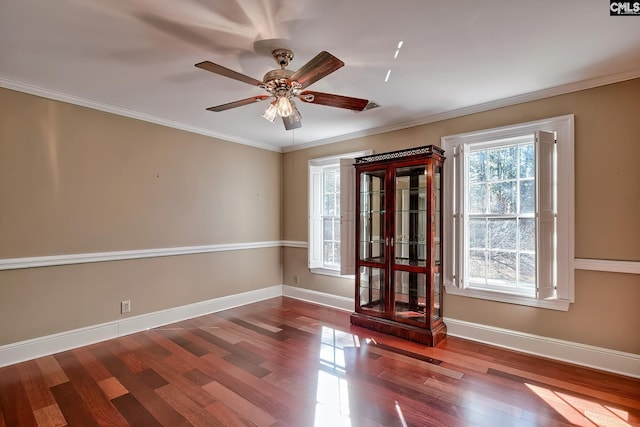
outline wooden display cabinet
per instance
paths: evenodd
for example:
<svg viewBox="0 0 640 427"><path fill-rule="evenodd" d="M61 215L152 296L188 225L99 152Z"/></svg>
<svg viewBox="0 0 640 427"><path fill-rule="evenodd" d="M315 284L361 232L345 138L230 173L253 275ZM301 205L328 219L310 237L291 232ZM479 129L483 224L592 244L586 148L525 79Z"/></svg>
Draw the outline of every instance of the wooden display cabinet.
<svg viewBox="0 0 640 427"><path fill-rule="evenodd" d="M361 157L356 159L356 241L355 312L350 316L352 324L415 341L431 346L436 345L446 337L446 326L443 321L442 254L442 187L444 151L438 147L430 145L423 147Z"/></svg>

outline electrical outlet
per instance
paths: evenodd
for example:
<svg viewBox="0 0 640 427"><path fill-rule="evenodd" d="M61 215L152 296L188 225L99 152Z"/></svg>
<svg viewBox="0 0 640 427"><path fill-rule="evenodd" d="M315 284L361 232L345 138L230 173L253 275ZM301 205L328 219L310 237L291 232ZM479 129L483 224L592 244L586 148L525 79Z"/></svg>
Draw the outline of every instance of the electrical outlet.
<svg viewBox="0 0 640 427"><path fill-rule="evenodd" d="M131 312L131 300L126 300L121 302L121 312L122 314Z"/></svg>
<svg viewBox="0 0 640 427"><path fill-rule="evenodd" d="M297 285L299 285L299 277L296 275L294 275L294 283Z"/></svg>

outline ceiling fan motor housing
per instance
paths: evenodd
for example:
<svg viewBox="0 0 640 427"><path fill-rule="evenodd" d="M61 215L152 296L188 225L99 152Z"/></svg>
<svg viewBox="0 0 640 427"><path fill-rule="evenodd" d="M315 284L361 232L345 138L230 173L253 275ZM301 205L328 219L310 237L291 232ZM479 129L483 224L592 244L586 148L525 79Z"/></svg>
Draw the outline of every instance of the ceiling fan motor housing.
<svg viewBox="0 0 640 427"><path fill-rule="evenodd" d="M264 89L274 96L278 95L280 96L284 95L292 90L299 89L301 85L296 81L289 80L294 73L293 71L285 69L276 69L278 70L273 70L266 73L263 78L263 85Z"/></svg>
<svg viewBox="0 0 640 427"><path fill-rule="evenodd" d="M290 61L293 59L294 55L292 51L288 49L276 49L272 51L272 55L274 59L278 64L283 69L288 66Z"/></svg>

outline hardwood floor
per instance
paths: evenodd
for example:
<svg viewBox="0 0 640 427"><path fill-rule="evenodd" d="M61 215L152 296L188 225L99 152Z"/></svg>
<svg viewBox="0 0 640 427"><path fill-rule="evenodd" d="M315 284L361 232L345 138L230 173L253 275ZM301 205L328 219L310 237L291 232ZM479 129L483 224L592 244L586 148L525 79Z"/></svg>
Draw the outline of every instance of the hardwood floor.
<svg viewBox="0 0 640 427"><path fill-rule="evenodd" d="M0 426L292 426L530 426L640 426L640 380L577 367L450 337L434 349L349 325L349 313L291 299L280 297L6 367L0 369Z"/></svg>

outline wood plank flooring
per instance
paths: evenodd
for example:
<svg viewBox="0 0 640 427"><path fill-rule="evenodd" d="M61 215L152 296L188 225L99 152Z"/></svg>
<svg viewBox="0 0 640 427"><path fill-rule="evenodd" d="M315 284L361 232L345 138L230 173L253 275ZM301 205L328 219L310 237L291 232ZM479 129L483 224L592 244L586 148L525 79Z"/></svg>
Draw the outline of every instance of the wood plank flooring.
<svg viewBox="0 0 640 427"><path fill-rule="evenodd" d="M640 426L640 381L449 337L435 349L349 325L349 313L292 299L280 297L2 368L0 368L0 427L11 426L324 426L569 426Z"/></svg>

